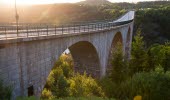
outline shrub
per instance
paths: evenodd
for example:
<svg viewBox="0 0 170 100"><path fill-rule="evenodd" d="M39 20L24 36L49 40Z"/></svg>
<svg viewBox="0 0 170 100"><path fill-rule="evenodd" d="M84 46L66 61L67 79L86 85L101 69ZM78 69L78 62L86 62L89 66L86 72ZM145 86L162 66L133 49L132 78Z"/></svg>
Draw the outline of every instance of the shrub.
<svg viewBox="0 0 170 100"><path fill-rule="evenodd" d="M53 99L54 100L114 100L116 99L112 98L107 99L109 98L105 98L99 97L92 96L88 97L69 97L65 98Z"/></svg>
<svg viewBox="0 0 170 100"><path fill-rule="evenodd" d="M52 99L53 97L52 92L49 90L45 88L42 92L41 97L43 99Z"/></svg>
<svg viewBox="0 0 170 100"><path fill-rule="evenodd" d="M34 96L29 96L31 97L17 97L16 100L39 100L39 98Z"/></svg>
<svg viewBox="0 0 170 100"><path fill-rule="evenodd" d="M85 75L81 75L78 73L76 74L75 75L75 76L69 79L70 85L70 95L73 96L77 97L86 96L94 96L92 95L99 96L104 96L104 93L103 93L101 88L97 83L92 77L86 75L86 73L83 74Z"/></svg>
<svg viewBox="0 0 170 100"><path fill-rule="evenodd" d="M100 86L101 85L104 92L106 96L107 97L112 98L110 97L114 97L114 94L113 94L115 90L115 89L112 88L115 87L116 84L112 81L112 79L106 76L107 77L103 77L99 82Z"/></svg>
<svg viewBox="0 0 170 100"><path fill-rule="evenodd" d="M151 72L146 72L136 73L130 80L126 81L125 86L127 88L123 88L126 90L124 91L127 91L124 95L130 96L128 97L132 100L134 96L139 95L141 95L143 99L144 100L170 100L170 96L169 98L170 92L170 72L168 72L164 73L162 68L158 67L155 71Z"/></svg>
<svg viewBox="0 0 170 100"><path fill-rule="evenodd" d="M2 80L0 80L0 100L10 100L12 96L12 86L6 86L4 85Z"/></svg>

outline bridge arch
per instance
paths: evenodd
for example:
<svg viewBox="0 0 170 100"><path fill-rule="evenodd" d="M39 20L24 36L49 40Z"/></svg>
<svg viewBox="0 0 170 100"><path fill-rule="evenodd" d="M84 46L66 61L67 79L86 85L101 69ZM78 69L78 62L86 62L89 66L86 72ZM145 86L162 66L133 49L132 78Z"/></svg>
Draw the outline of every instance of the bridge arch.
<svg viewBox="0 0 170 100"><path fill-rule="evenodd" d="M91 75L93 77L99 78L100 76L100 62L97 51L95 47L91 42L87 41L77 41L79 42L74 42L68 45L68 48L67 48L73 59L73 64L74 62L73 68L74 72L80 72L78 73L83 74L86 70L87 75ZM67 49L64 46L63 49L64 49L61 54L61 49L60 52L58 52L57 56L56 56L51 69L47 70L49 71L46 77L44 77L45 80L43 82L41 86L41 88L38 93L40 94L38 95L42 95L39 93L41 93L47 81L47 79L50 74L50 73L52 70L56 61L59 60L60 56L65 52L63 51Z"/></svg>
<svg viewBox="0 0 170 100"><path fill-rule="evenodd" d="M112 40L112 42L109 50L109 54L108 58L109 56L107 67L107 73L110 69L111 71L111 61L113 52L115 52L116 51L118 46L121 46L122 50L123 53L123 36L121 32L119 31L120 32L116 32Z"/></svg>
<svg viewBox="0 0 170 100"><path fill-rule="evenodd" d="M94 45L93 47L93 44L87 41L81 41L79 42L78 42L72 45L67 49L69 49L71 54L73 58L74 64L74 70L75 72L84 73L85 70L86 72L86 73L94 77L100 76L100 63L97 51L95 47Z"/></svg>

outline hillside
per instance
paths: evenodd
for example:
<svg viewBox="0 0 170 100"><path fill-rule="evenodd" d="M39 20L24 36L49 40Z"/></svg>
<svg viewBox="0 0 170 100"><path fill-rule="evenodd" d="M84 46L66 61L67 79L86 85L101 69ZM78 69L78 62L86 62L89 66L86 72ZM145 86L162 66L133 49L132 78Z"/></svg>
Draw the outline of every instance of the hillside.
<svg viewBox="0 0 170 100"><path fill-rule="evenodd" d="M149 46L155 43L163 44L164 43L169 40L170 40L170 33L169 35L170 29L170 6L159 6L161 7L147 9L143 9L136 11L135 26L135 30L137 29L141 29L142 31L142 35L143 35L146 42L146 45Z"/></svg>
<svg viewBox="0 0 170 100"><path fill-rule="evenodd" d="M102 7L90 6L87 5L81 6L78 4L51 4L47 5L36 5L32 6L18 7L18 12L20 17L19 22L22 23L67 23L75 21L88 21L97 20L112 19L122 14L121 12L120 14L118 10L116 14L114 12L114 14L110 12L112 10L108 10ZM0 23L10 23L15 22L15 15L14 8L10 7L5 7L0 9L1 14L0 19Z"/></svg>
<svg viewBox="0 0 170 100"><path fill-rule="evenodd" d="M90 5L99 5L108 4L112 3L106 0L87 0L79 2L79 4Z"/></svg>

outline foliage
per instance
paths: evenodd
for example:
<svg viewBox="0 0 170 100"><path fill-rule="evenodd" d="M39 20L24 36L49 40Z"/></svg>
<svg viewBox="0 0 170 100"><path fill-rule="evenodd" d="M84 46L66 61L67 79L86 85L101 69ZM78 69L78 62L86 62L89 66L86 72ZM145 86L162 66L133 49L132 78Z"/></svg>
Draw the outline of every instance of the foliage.
<svg viewBox="0 0 170 100"><path fill-rule="evenodd" d="M153 44L155 43L159 43L163 44L165 41L170 40L170 34L169 36L170 27L169 29L170 23L169 24L170 20L170 7L168 4L164 6L162 5L157 6L153 8L140 9L136 11L135 29L136 29L140 28L143 34L141 35L143 35L148 47Z"/></svg>
<svg viewBox="0 0 170 100"><path fill-rule="evenodd" d="M42 92L41 98L46 99L52 99L53 97L52 92L51 91L46 89L45 87Z"/></svg>
<svg viewBox="0 0 170 100"><path fill-rule="evenodd" d="M65 98L53 99L56 100L115 100L117 99L109 98L105 98L99 97L92 96L88 97L69 97Z"/></svg>
<svg viewBox="0 0 170 100"><path fill-rule="evenodd" d="M127 88L127 90L126 95L130 97L128 98L132 100L134 96L139 95L141 95L144 100L169 100L170 98L169 99L170 91L170 73L168 72L164 73L162 68L161 67L157 68L155 71L149 72L145 72L137 73L132 77L133 78L125 82L125 84Z"/></svg>
<svg viewBox="0 0 170 100"><path fill-rule="evenodd" d="M40 100L38 98L34 96L29 96L31 97L17 97L16 100Z"/></svg>
<svg viewBox="0 0 170 100"><path fill-rule="evenodd" d="M88 97L72 97L58 98L54 98L50 100L117 100L113 98L104 98L100 97L90 96ZM20 97L15 100L39 100L37 97L33 96L31 97ZM47 99L46 99L44 100L49 100Z"/></svg>
<svg viewBox="0 0 170 100"><path fill-rule="evenodd" d="M5 86L2 80L0 78L0 99L3 100L10 100L12 97L12 90L13 90L12 86Z"/></svg>
<svg viewBox="0 0 170 100"><path fill-rule="evenodd" d="M104 93L103 93L101 88L93 78L89 76L89 78L86 74L85 72L84 75L80 75L78 72L76 75L75 73L75 76L69 79L70 85L70 95L73 96L77 97L86 96L84 97L89 96L99 96L103 97L104 95Z"/></svg>
<svg viewBox="0 0 170 100"><path fill-rule="evenodd" d="M132 51L131 53L130 66L123 58L122 50L118 47L117 49L119 49L117 51L113 52L112 59L112 67L111 76L103 78L100 82L100 84L107 97L112 97L116 98L120 100L131 100L136 96L142 96L142 99L147 100L169 100L169 96L168 98L170 88L170 84L166 84L166 83L170 83L170 75L168 70L169 70L169 50L170 52L169 46L170 46L168 41L165 45L159 45L159 44L151 46L148 51L146 47L145 49L145 45L143 39L141 35L141 31L139 30L137 35L135 36L134 40L135 40L132 44ZM129 70L125 68L128 66Z"/></svg>
<svg viewBox="0 0 170 100"><path fill-rule="evenodd" d="M148 52L149 58L150 58L149 61L150 66L152 66L152 68L156 68L154 67L160 65L164 68L165 71L170 70L170 66L169 68L170 62L169 63L170 59L170 46L167 42L165 45L161 45L157 44L151 46Z"/></svg>
<svg viewBox="0 0 170 100"><path fill-rule="evenodd" d="M46 92L45 90L43 95L42 93L42 98L46 97L46 94L48 98L50 98L54 96L57 97L64 97L69 96L69 84L64 75L63 76L63 71L61 67L56 67L56 69L53 69L48 78L47 81L45 88L49 89L52 93L53 94L49 94L49 91Z"/></svg>
<svg viewBox="0 0 170 100"><path fill-rule="evenodd" d="M116 46L116 48L112 50L112 54L110 55L112 55L111 59L112 57L111 61L112 71L111 69L112 73L111 71L111 76L110 76L113 81L118 84L122 82L124 79L125 81L125 77L127 73L127 64L125 60L124 59L122 47L122 44L120 43L119 42Z"/></svg>
<svg viewBox="0 0 170 100"><path fill-rule="evenodd" d="M104 94L101 88L97 83L92 77L86 75L86 73L83 74L85 75L81 75L78 73L74 74L72 69L72 65L73 61L69 59L72 59L68 57L71 55L62 55L58 61L57 61L48 78L47 81L45 88L42 93L41 98L44 99L60 98L72 96L74 97L87 96L99 96L103 97L104 95Z"/></svg>
<svg viewBox="0 0 170 100"><path fill-rule="evenodd" d="M67 78L71 77L73 73L73 69L72 71L73 67L73 60L71 56L71 54L62 54L58 61L56 62L53 69L56 69L54 68L58 67L62 68L64 76Z"/></svg>
<svg viewBox="0 0 170 100"><path fill-rule="evenodd" d="M56 85L52 90L55 96L58 97L65 97L69 96L69 84L65 77L62 75L61 75L57 81L58 81Z"/></svg>
<svg viewBox="0 0 170 100"><path fill-rule="evenodd" d="M148 64L148 57L147 52L144 46L143 36L142 38L141 33L141 32L142 31L138 30L137 34L134 38L134 41L132 43L132 48L131 57L129 69L130 69L130 74L132 75L137 72L146 71L150 70L151 69L147 67L149 67Z"/></svg>
<svg viewBox="0 0 170 100"><path fill-rule="evenodd" d="M102 89L104 92L106 97L110 98L114 97L115 88L113 88L117 86L116 85L112 80L110 77L107 76L103 77L100 81L99 79L99 84L102 88Z"/></svg>
<svg viewBox="0 0 170 100"><path fill-rule="evenodd" d="M119 84L115 84L110 78L106 77L100 82L102 82L101 84L104 91L107 97L111 98L112 97L113 97L119 100L131 100L136 96L142 96L142 99L145 100L169 100L170 90L170 73L168 70L165 74L164 71L164 70L161 66L157 66L159 67L156 67L155 71L147 72L143 72L135 73L132 78L130 78L124 81Z"/></svg>
<svg viewBox="0 0 170 100"><path fill-rule="evenodd" d="M73 62L70 55L63 54L55 64L54 67L51 72L47 80L47 82L41 96L42 99L48 99L46 98L50 99L56 97L56 98L65 97L69 96L69 84L66 78L68 78L72 76L73 71L71 70L73 65L72 62L73 64Z"/></svg>

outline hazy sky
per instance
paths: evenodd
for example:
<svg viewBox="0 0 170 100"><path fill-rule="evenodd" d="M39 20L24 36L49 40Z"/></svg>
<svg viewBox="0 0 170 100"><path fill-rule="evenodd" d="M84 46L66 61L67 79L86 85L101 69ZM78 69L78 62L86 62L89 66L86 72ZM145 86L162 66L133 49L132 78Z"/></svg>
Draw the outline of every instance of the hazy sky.
<svg viewBox="0 0 170 100"><path fill-rule="evenodd" d="M17 4L22 4L20 5L25 4L43 4L58 3L73 3L81 1L85 1L83 0L17 0L15 1L17 1ZM109 0L107 1L114 2L132 2L147 1L155 1L153 0ZM0 0L0 3L10 4L14 4L14 1L16 0L6 0Z"/></svg>

